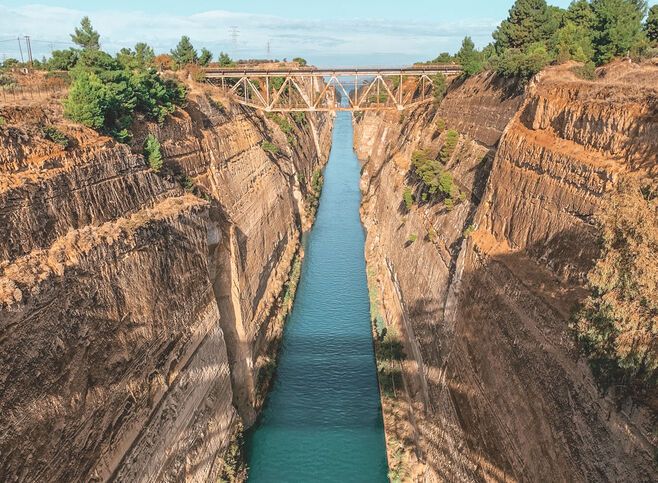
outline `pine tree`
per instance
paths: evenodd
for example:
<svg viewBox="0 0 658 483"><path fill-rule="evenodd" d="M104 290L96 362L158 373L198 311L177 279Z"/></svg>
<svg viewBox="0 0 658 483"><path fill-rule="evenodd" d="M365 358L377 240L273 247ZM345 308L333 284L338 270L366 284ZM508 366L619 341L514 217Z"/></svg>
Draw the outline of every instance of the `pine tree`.
<svg viewBox="0 0 658 483"><path fill-rule="evenodd" d="M500 52L508 48L522 49L531 44L537 42L546 42L551 36L555 28L552 15L545 0L516 0L509 12L508 18L502 22L493 34L497 51Z"/></svg>
<svg viewBox="0 0 658 483"><path fill-rule="evenodd" d="M658 4L651 7L649 11L645 26L645 31L647 36L650 41L654 43L658 43Z"/></svg>
<svg viewBox="0 0 658 483"><path fill-rule="evenodd" d="M234 64L234 62L227 53L221 51L218 58L218 62L220 66L225 66L223 67L235 65Z"/></svg>
<svg viewBox="0 0 658 483"><path fill-rule="evenodd" d="M202 48L201 53L199 57L199 64L203 66L208 66L212 60L213 56L213 55L208 49L204 48Z"/></svg>
<svg viewBox="0 0 658 483"><path fill-rule="evenodd" d="M592 8L596 16L596 22L594 29L595 60L599 65L608 62L618 56L625 55L644 38L641 21L645 12L646 2L635 0L592 0Z"/></svg>
<svg viewBox="0 0 658 483"><path fill-rule="evenodd" d="M462 67L463 72L467 76L472 76L482 71L483 67L483 61L481 53L477 51L471 37L467 36L463 40L461 48L457 54L457 58Z"/></svg>
<svg viewBox="0 0 658 483"><path fill-rule="evenodd" d="M135 58L138 65L142 67L152 66L154 62L155 56L154 49L147 44L142 42L140 42L135 45Z"/></svg>
<svg viewBox="0 0 658 483"><path fill-rule="evenodd" d="M90 21L89 17L86 16L81 19L80 28L75 28L75 33L71 34L71 38L74 43L86 50L100 50L100 45L99 41L100 37L99 33L94 30Z"/></svg>
<svg viewBox="0 0 658 483"><path fill-rule="evenodd" d="M566 13L567 20L573 22L576 26L588 29L592 29L596 22L596 17L588 0L574 0L569 6Z"/></svg>
<svg viewBox="0 0 658 483"><path fill-rule="evenodd" d="M191 42L189 36L182 36L177 46L171 53L175 65L180 68L185 65L192 64L196 64L198 61L198 55Z"/></svg>
<svg viewBox="0 0 658 483"><path fill-rule="evenodd" d="M64 112L67 118L80 123L93 129L99 129L103 127L105 123L105 113L108 109L109 101L108 93L105 86L101 80L93 73L85 71L81 71L76 77L71 86L68 97L64 101Z"/></svg>

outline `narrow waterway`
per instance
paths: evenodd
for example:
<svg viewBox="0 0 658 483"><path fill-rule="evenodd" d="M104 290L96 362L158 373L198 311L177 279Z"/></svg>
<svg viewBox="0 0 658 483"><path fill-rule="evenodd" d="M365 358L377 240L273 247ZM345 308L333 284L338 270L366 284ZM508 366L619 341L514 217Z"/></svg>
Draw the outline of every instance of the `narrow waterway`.
<svg viewBox="0 0 658 483"><path fill-rule="evenodd" d="M316 222L307 240L306 252L294 307L285 328L275 382L257 426L247 437L247 451L250 482L370 482L387 481L387 467L384 436L369 318L369 302L364 255L364 234L360 219L359 163L352 149L351 113L341 112L336 117L331 155L325 171L325 181Z"/></svg>

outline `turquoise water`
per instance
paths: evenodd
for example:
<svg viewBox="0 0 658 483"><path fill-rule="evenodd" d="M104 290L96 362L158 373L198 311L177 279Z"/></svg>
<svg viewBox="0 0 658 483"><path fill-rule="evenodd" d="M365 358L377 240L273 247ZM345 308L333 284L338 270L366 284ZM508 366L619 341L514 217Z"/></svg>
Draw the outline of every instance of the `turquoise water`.
<svg viewBox="0 0 658 483"><path fill-rule="evenodd" d="M246 440L250 482L387 482L387 468L384 435L369 317L369 302L364 255L364 233L359 217L359 164L353 152L351 114L343 111L336 118L331 156L325 171L325 182L315 225L308 236L300 281L294 306L286 325L274 384L259 421Z"/></svg>

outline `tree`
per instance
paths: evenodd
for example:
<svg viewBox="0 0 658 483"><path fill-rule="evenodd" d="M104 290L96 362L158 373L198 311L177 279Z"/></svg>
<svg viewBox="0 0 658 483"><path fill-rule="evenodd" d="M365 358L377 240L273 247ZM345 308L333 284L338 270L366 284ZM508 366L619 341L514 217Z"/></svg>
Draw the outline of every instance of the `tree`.
<svg viewBox="0 0 658 483"><path fill-rule="evenodd" d="M64 101L64 112L65 116L74 121L82 124L93 129L101 129L105 124L105 112L108 106L108 94L104 84L93 72L83 71L78 74L72 84L68 96Z"/></svg>
<svg viewBox="0 0 658 483"><path fill-rule="evenodd" d="M535 42L546 42L551 36L555 27L552 17L551 12L548 7L545 0L516 0L509 12L508 18L502 22L493 34L497 51L500 53L507 48L513 48L522 49Z"/></svg>
<svg viewBox="0 0 658 483"><path fill-rule="evenodd" d="M658 4L651 7L649 11L645 26L645 31L647 36L650 41L654 43L658 43Z"/></svg>
<svg viewBox="0 0 658 483"><path fill-rule="evenodd" d="M646 2L634 0L593 0L591 5L596 17L596 22L594 26L594 37L595 61L600 65L608 62L615 57L628 54L633 47L643 40L644 36L641 21L646 10Z"/></svg>
<svg viewBox="0 0 658 483"><path fill-rule="evenodd" d="M176 48L170 52L174 63L177 68L190 64L196 64L198 61L198 55L191 42L189 36L182 36Z"/></svg>
<svg viewBox="0 0 658 483"><path fill-rule="evenodd" d="M306 59L299 57L295 57L294 59L293 57L293 62L294 62L298 63L300 67L304 67L307 66L307 62Z"/></svg>
<svg viewBox="0 0 658 483"><path fill-rule="evenodd" d="M100 50L100 45L99 41L100 37L99 33L94 30L90 21L89 17L85 16L81 20L79 29L76 26L74 34L70 35L73 42L83 49Z"/></svg>
<svg viewBox="0 0 658 483"><path fill-rule="evenodd" d="M447 63L453 63L455 59L454 58L454 57L447 52L442 52L431 62L434 63L440 63L438 64Z"/></svg>
<svg viewBox="0 0 658 483"><path fill-rule="evenodd" d="M596 23L596 16L588 0L574 0L569 6L566 12L566 20L570 21L578 27L582 27L591 31Z"/></svg>
<svg viewBox="0 0 658 483"><path fill-rule="evenodd" d="M594 53L592 42L591 31L582 26L578 26L574 22L567 20L564 26L557 31L553 40L553 49L558 62L564 62L568 60L575 60L581 62L590 62L593 57Z"/></svg>
<svg viewBox="0 0 658 483"><path fill-rule="evenodd" d="M64 50L56 50L52 51L50 59L46 63L46 67L50 70L69 70L73 68L77 62L79 57L79 50L71 48Z"/></svg>
<svg viewBox="0 0 658 483"><path fill-rule="evenodd" d="M224 52L220 52L218 59L218 62L220 66L226 67L235 65L235 63L228 54Z"/></svg>
<svg viewBox="0 0 658 483"><path fill-rule="evenodd" d="M212 61L213 55L208 49L202 47L201 52L201 53L199 57L199 64L205 67L207 67L210 63Z"/></svg>
<svg viewBox="0 0 658 483"><path fill-rule="evenodd" d="M161 146L157 138L153 134L149 134L145 140L144 149L144 155L151 169L156 172L156 173L160 171L163 165L163 161L161 151Z"/></svg>
<svg viewBox="0 0 658 483"><path fill-rule="evenodd" d="M154 65L155 54L153 48L147 44L142 42L140 42L135 45L135 58L138 66L143 67L150 67Z"/></svg>
<svg viewBox="0 0 658 483"><path fill-rule="evenodd" d="M483 71L483 61L481 53L477 51L471 38L468 36L463 39L461 47L456 57L461 65L463 71L466 76L471 76Z"/></svg>
<svg viewBox="0 0 658 483"><path fill-rule="evenodd" d="M545 43L537 42L528 46L525 50L515 49L507 49L498 57L497 62L496 71L500 74L507 77L517 77L524 81L528 80L542 69L551 61L551 57L547 50Z"/></svg>

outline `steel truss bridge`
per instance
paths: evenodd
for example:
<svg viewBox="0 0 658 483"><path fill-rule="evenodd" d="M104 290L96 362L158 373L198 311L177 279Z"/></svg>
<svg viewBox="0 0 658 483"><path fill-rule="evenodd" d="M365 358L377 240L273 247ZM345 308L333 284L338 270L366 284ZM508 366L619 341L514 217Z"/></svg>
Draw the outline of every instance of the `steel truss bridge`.
<svg viewBox="0 0 658 483"><path fill-rule="evenodd" d="M272 70L259 68L209 68L204 71L206 82L220 88L234 97L240 104L269 112L314 112L385 110L389 109L401 111L433 100L432 91L439 73L447 77L460 75L462 71L459 65L447 64L417 67L369 69L356 68L322 69L309 68Z"/></svg>

